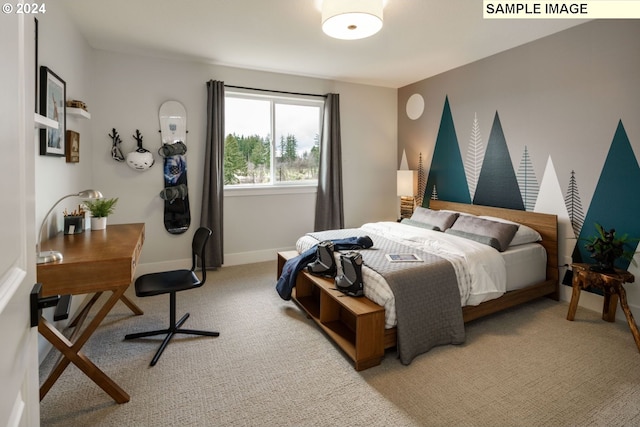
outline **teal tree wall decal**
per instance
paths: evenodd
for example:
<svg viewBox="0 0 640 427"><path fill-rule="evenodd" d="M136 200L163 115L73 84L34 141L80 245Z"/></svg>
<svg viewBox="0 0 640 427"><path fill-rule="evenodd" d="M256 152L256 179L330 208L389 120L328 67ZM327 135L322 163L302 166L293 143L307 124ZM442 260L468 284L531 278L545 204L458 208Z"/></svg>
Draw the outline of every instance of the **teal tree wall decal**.
<svg viewBox="0 0 640 427"><path fill-rule="evenodd" d="M460 149L450 109L448 97L446 97L443 111L430 169L427 181L426 191L430 191L437 185L438 196L443 200L464 203L470 203L471 201L461 156ZM425 199L429 199L425 193ZM428 202L425 200L423 204Z"/></svg>
<svg viewBox="0 0 640 427"><path fill-rule="evenodd" d="M640 236L640 223L637 219L637 215L640 210L640 198L635 194L640 186L640 169L621 119L615 133L583 225L580 232L580 239L585 239L596 234L595 222L599 223L607 229L613 228L621 235L627 234L634 238ZM583 259L588 260L591 256L582 243L577 245ZM627 269L631 261L624 259L619 259L615 267Z"/></svg>

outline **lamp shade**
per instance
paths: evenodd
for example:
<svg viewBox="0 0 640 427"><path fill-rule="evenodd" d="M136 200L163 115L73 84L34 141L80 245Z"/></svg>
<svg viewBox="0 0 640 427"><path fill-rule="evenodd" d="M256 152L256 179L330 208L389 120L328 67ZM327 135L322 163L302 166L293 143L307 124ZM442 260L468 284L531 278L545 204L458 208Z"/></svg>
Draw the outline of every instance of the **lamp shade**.
<svg viewBox="0 0 640 427"><path fill-rule="evenodd" d="M409 196L413 197L417 191L417 182L416 178L417 174L415 170L397 170L397 196Z"/></svg>
<svg viewBox="0 0 640 427"><path fill-rule="evenodd" d="M322 29L324 33L334 38L348 40L362 39L376 34L383 27L383 0L324 0L322 6Z"/></svg>
<svg viewBox="0 0 640 427"><path fill-rule="evenodd" d="M75 196L80 198L87 199L100 199L104 197L101 192L96 190L90 189L86 190L84 190L76 194Z"/></svg>

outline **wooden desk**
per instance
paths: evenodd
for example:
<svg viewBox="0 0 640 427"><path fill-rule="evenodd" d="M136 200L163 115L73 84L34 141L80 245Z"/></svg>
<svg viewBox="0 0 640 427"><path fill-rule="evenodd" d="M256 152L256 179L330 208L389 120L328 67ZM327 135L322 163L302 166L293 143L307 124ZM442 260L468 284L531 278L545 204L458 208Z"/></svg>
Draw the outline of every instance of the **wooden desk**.
<svg viewBox="0 0 640 427"><path fill-rule="evenodd" d="M62 252L64 260L37 266L37 279L43 286L42 296L96 293L69 325L77 327L69 340L45 318L41 316L38 328L39 332L61 352L62 356L40 389L40 400L44 397L71 361L118 403L127 403L130 399L129 395L86 357L80 350L118 300L122 300L135 314L142 314L140 308L123 295L133 280L144 240L144 223L132 224L110 225L104 230L86 231L80 234L70 235L59 234L41 245L48 250L56 250ZM81 330L82 324L90 309L105 290L113 293L99 310L85 329Z"/></svg>
<svg viewBox="0 0 640 427"><path fill-rule="evenodd" d="M589 270L591 265L582 263L572 263L573 277L572 284L573 288L571 300L567 316L567 320L573 321L577 308L581 290L591 286L599 288L604 291L604 297L602 319L609 322L615 322L615 316L618 298L626 317L627 322L631 331L638 349L640 352L640 333L627 303L626 292L622 283L633 283L635 279L633 275L627 271L618 269L614 272L608 273Z"/></svg>

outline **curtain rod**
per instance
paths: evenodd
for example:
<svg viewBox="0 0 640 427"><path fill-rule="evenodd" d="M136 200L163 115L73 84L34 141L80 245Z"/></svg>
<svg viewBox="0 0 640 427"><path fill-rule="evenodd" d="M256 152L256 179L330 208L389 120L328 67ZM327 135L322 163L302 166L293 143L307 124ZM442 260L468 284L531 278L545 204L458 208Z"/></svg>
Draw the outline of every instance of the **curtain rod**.
<svg viewBox="0 0 640 427"><path fill-rule="evenodd" d="M319 97L326 98L326 95L306 93L290 92L286 91L272 90L239 86L229 85L224 84L225 88L229 88L249 90L265 92L284 94L292 95L305 96Z"/></svg>

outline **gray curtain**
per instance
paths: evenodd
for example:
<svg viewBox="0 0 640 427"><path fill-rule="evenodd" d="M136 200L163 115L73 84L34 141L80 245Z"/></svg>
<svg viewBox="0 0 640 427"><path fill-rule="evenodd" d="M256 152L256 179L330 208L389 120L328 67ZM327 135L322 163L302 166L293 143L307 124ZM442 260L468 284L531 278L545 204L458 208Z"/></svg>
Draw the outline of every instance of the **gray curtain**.
<svg viewBox="0 0 640 427"><path fill-rule="evenodd" d="M207 244L204 261L207 268L219 268L223 263L223 191L224 182L223 175L225 129L224 124L225 120L224 93L224 82L210 80L207 84L207 126L206 131L204 173L201 219L201 225L210 228L213 233Z"/></svg>
<svg viewBox="0 0 640 427"><path fill-rule="evenodd" d="M339 102L339 94L328 94L326 98L323 115L323 122L321 138L320 159L316 207L314 230L319 231L344 228L342 181L341 142Z"/></svg>

